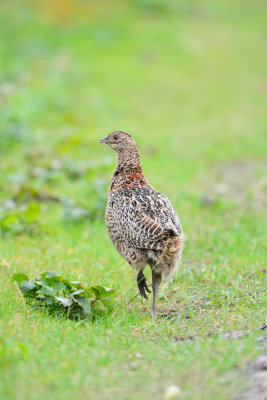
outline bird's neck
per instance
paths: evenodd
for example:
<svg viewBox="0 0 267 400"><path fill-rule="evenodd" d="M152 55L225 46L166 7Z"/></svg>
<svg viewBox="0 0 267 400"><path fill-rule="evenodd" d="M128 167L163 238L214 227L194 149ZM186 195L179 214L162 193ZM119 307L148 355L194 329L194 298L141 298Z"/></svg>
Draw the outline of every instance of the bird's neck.
<svg viewBox="0 0 267 400"><path fill-rule="evenodd" d="M144 176L142 167L140 161L140 157L137 149L133 151L132 148L130 152L117 153L117 167L111 179L110 192L116 191L126 187L127 188L132 188L138 186L149 186L148 182Z"/></svg>
<svg viewBox="0 0 267 400"><path fill-rule="evenodd" d="M141 173L143 173L142 167L140 161L140 156L138 151L137 148L128 151L118 152L117 155L117 166L116 171L122 171L126 174L131 172L137 170Z"/></svg>

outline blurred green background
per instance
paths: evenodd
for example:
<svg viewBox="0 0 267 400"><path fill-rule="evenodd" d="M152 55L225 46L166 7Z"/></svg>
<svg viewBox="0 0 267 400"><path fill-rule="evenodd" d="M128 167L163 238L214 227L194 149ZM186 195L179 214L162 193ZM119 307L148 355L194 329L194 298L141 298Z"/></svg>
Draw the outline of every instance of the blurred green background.
<svg viewBox="0 0 267 400"><path fill-rule="evenodd" d="M26 165L25 156L32 152L33 164L42 163L40 153L44 153L43 167L56 170L50 180L56 181L58 194L87 203L90 181L69 184L60 176L62 164L68 164L69 169L80 169L88 178L88 168L99 160L101 164L113 164L114 154L98 146L97 141L111 131L118 129L128 131L134 136L144 156L143 163L152 183L167 191L170 183L173 196L190 196L201 189L203 197L211 189L208 184L210 171L218 175L223 174L223 163L234 163L235 174L244 178L256 167L251 160L266 161L266 105L265 2L231 1L218 2L138 0L134 1L102 1L98 4L88 1L57 0L52 2L39 0L34 2L26 1L1 2L1 91L0 142L2 155L11 154L8 163L16 175L15 184L27 178L20 176L26 168L34 170L34 165ZM112 165L104 175L105 180L111 174ZM47 177L41 177L40 185L47 182ZM96 174L99 179L102 172L101 165ZM6 185L6 176L2 174L2 185ZM204 186L200 189L199 178ZM98 178L96 186L102 185ZM215 177L223 181L226 177Z"/></svg>
<svg viewBox="0 0 267 400"><path fill-rule="evenodd" d="M98 396L104 399L163 399L165 390L171 383L180 385L182 399L228 400L245 386L244 366L261 351L255 344L260 325L264 323L265 280L267 159L266 40L266 2L261 0L212 1L176 0L104 0L100 2L80 0L1 0L0 5L0 287L1 292L0 309L0 395L4 399L36 399L37 389L41 400L49 395L56 400ZM136 292L135 275L110 244L104 224L104 214L109 180L115 167L115 156L109 148L98 145L98 140L114 130L124 130L133 135L138 145L146 177L154 187L168 196L178 212L187 238L181 271L162 291L159 308L174 307L179 311L176 319L152 321L149 315L150 305L137 298L129 308L125 305ZM70 321L54 320L35 312L29 317L9 280L14 271L23 271L31 276L48 269L64 273L75 280L114 287L117 291L114 315L84 329ZM224 333L238 329L246 333L241 340L231 342Z"/></svg>

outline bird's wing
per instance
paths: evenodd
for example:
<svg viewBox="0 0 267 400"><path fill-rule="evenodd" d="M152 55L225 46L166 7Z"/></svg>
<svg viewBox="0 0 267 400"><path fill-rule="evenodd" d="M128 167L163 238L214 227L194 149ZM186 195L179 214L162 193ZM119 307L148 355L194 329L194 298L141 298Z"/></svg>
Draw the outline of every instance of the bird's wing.
<svg viewBox="0 0 267 400"><path fill-rule="evenodd" d="M114 201L114 206L120 231L122 235L131 246L139 248L159 250L163 250L168 236L171 235L177 236L181 231L181 226L178 218L171 204L167 198L151 188L146 187L129 197L126 196L120 197L120 201Z"/></svg>

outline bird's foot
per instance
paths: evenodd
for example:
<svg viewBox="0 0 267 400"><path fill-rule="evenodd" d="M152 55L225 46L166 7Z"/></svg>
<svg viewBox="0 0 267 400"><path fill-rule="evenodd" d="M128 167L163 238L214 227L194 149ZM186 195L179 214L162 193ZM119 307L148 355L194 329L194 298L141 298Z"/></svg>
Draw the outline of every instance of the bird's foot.
<svg viewBox="0 0 267 400"><path fill-rule="evenodd" d="M139 291L141 295L141 296L148 300L148 296L147 296L146 292L151 293L151 292L148 288L146 281L146 279L143 273L143 271L139 271L138 275L137 276L137 282Z"/></svg>

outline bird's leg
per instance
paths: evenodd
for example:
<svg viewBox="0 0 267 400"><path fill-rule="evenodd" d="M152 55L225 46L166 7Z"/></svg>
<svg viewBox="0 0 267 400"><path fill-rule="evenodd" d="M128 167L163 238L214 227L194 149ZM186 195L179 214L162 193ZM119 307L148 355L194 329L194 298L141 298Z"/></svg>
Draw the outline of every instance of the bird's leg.
<svg viewBox="0 0 267 400"><path fill-rule="evenodd" d="M148 297L146 293L146 290L149 294L151 292L148 288L147 286L146 279L144 275L142 270L141 269L138 273L137 278L137 282L139 291L142 297L145 297L143 298L148 299Z"/></svg>
<svg viewBox="0 0 267 400"><path fill-rule="evenodd" d="M152 315L153 316L155 316L155 311L157 299L158 289L161 282L162 275L160 274L162 273L156 273L152 268L152 282L153 298Z"/></svg>

